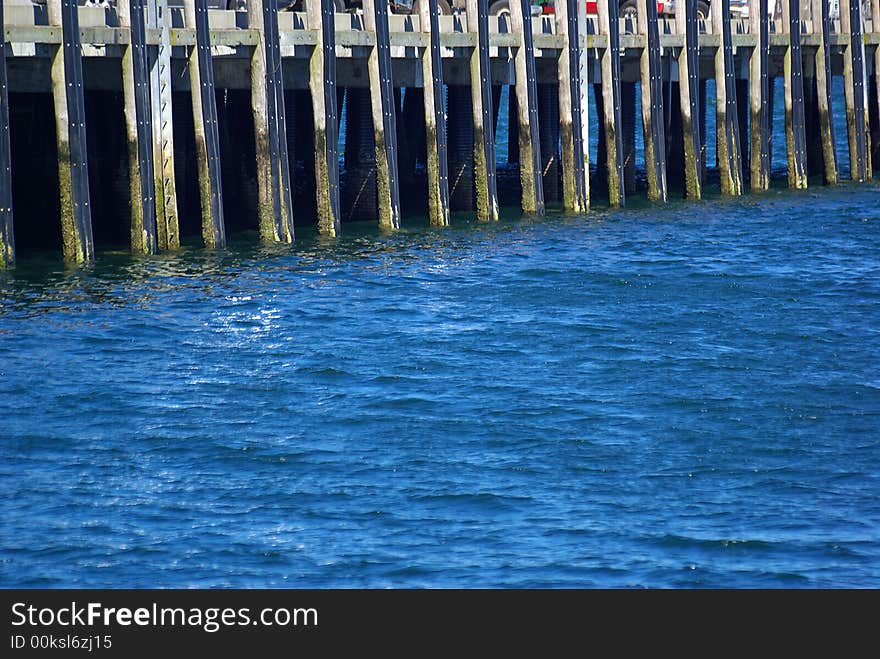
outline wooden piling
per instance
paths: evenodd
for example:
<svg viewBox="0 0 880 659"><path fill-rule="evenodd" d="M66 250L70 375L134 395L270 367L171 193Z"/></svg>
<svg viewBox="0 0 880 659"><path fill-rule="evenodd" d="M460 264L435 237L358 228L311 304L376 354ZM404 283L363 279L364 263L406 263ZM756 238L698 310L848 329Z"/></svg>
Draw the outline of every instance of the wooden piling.
<svg viewBox="0 0 880 659"><path fill-rule="evenodd" d="M488 14L488 0L467 0L467 28L469 33L476 35L477 41L470 59L471 90L473 110L474 186L477 221L497 221L499 216L496 177L496 169L494 145L491 76L489 53Z"/></svg>
<svg viewBox="0 0 880 659"><path fill-rule="evenodd" d="M317 198L318 232L323 235L338 236L341 229L341 217L339 192L338 127L336 85L335 32L334 5L333 0L306 0L309 28L315 31L317 42L311 54L309 86L312 100L314 129L316 194Z"/></svg>
<svg viewBox="0 0 880 659"><path fill-rule="evenodd" d="M721 178L721 194L737 196L742 194L742 162L739 146L739 132L731 29L729 17L729 0L714 0L711 5L713 32L720 35L720 44L715 54L716 112L717 153Z"/></svg>
<svg viewBox="0 0 880 659"><path fill-rule="evenodd" d="M272 237L279 242L289 243L294 241L294 227L293 194L288 145L286 108L279 27L278 8L277 2L263 2L263 23L265 35L267 78L266 86L267 90L268 119L274 217L278 235Z"/></svg>
<svg viewBox="0 0 880 659"><path fill-rule="evenodd" d="M866 102L864 49L862 34L861 0L840 0L839 6L841 26L841 31L850 37L844 50L843 63L845 98L850 160L850 175L852 180L862 182L871 179L870 159L870 132Z"/></svg>
<svg viewBox="0 0 880 659"><path fill-rule="evenodd" d="M150 94L153 136L154 195L156 216L157 247L161 250L179 249L180 241L174 163L171 60L172 50L170 39L171 16L168 6L168 0L147 0L147 27L158 31L159 41L150 68Z"/></svg>
<svg viewBox="0 0 880 659"><path fill-rule="evenodd" d="M149 88L150 83L147 59L145 28L145 16L143 0L118 0L117 10L120 27L129 29L130 40L123 51L122 59L123 97L128 150L130 225L130 248L133 253L154 254L157 248L157 234L155 210L155 187L153 163L153 135Z"/></svg>
<svg viewBox="0 0 880 659"><path fill-rule="evenodd" d="M400 201L398 167L398 152L396 115L392 79L387 0L363 0L365 29L374 33L376 42L368 57L369 84L375 149L379 226L386 229L397 229L400 225Z"/></svg>
<svg viewBox="0 0 880 659"><path fill-rule="evenodd" d="M644 140L644 154L648 185L648 198L653 201L667 201L666 158L663 99L663 76L661 67L660 42L656 0L642 0L638 8L637 18L639 34L646 35L646 44L642 51L640 58L641 90L641 104Z"/></svg>
<svg viewBox="0 0 880 659"><path fill-rule="evenodd" d="M831 88L832 76L830 43L831 25L829 0L812 0L813 31L821 36L815 55L815 72L817 88L817 106L819 122L819 132L823 162L824 181L826 185L836 185L838 181L838 171L835 134L832 118L832 101Z"/></svg>
<svg viewBox="0 0 880 659"><path fill-rule="evenodd" d="M521 206L524 213L544 214L544 201L537 107L537 84L531 16L528 0L510 0L511 22L512 33L519 36L514 63L518 134L517 140L522 193Z"/></svg>
<svg viewBox="0 0 880 659"><path fill-rule="evenodd" d="M768 69L770 56L768 0L750 0L750 33L755 36L756 44L750 55L749 97L750 101L750 189L754 192L769 190L770 181L770 147L772 116L770 109L770 97L772 93Z"/></svg>
<svg viewBox="0 0 880 659"><path fill-rule="evenodd" d="M447 226L449 222L449 196L446 123L443 96L442 60L440 46L439 11L437 0L427 0L419 3L421 30L428 33L429 44L422 55L422 67L424 86L424 105L426 132L426 152L428 183L428 203L429 223L433 226Z"/></svg>
<svg viewBox="0 0 880 659"><path fill-rule="evenodd" d="M783 57L784 75L785 120L787 155L787 167L789 187L796 189L806 189L808 184L803 75L803 65L801 48L800 7L801 0L782 0L783 27L788 38Z"/></svg>
<svg viewBox="0 0 880 659"><path fill-rule="evenodd" d="M582 124L587 119L582 114L581 99L580 52L577 7L577 0L557 0L555 7L557 33L563 37L564 45L560 52L557 64L562 168L563 206L566 211L583 212L587 210L588 202L587 198L583 133Z"/></svg>
<svg viewBox="0 0 880 659"><path fill-rule="evenodd" d="M699 55L697 5L697 0L680 0L675 17L677 33L684 36L684 42L678 58L679 88L683 141L685 192L687 198L700 199L702 184L702 141L700 133Z"/></svg>
<svg viewBox="0 0 880 659"><path fill-rule="evenodd" d="M272 197L271 166L269 151L267 94L266 75L266 54L263 9L264 0L247 0L248 28L257 34L257 44L253 50L250 61L251 103L254 125L254 135L256 162L256 172L258 188L257 211L261 240L267 241L276 240L277 231Z"/></svg>
<svg viewBox="0 0 880 659"><path fill-rule="evenodd" d="M208 29L206 0L186 0L187 29L172 30L165 0L119 0L120 28L90 26L80 31L76 21L87 14L71 0L50 0L51 26L33 31L28 17L4 30L21 56L31 47L50 55L56 120L65 257L80 261L93 257L88 164L95 194L106 189L97 178L96 161L87 162L80 34L91 71L100 76L122 60L125 119L129 138L133 249L142 252L173 246L178 240L171 137L162 131L171 127L171 40L189 55L205 245L224 244L217 121L211 65L211 39L216 55L255 47L252 80L262 236L274 240L293 240L289 162L281 147L287 144L279 36L299 54L318 41L310 60L316 132L317 195L323 233L339 233L337 139L339 94L336 86L333 0L311 1L308 30L297 14L291 34L279 35L274 2L250 1L250 29ZM491 39L501 53L514 48L517 89L516 124L510 159L522 163L523 209L535 210L555 196L556 170L540 172L540 164L563 162L563 204L577 212L588 205L582 63L587 45L601 75L602 157L608 170L611 204L622 205L627 194L634 112L631 75L635 52L622 59L620 45L641 52L642 110L649 197L666 198L662 150L680 111L688 128L675 127L675 144L689 154L668 152L669 159L686 164L688 197L700 196L702 143L698 29L693 0L678 2L679 37L664 36L651 1L639 0L639 35L618 36L618 0L599 5L599 35L583 35L578 0L562 0L556 16L541 19L544 33L533 40L527 2L515 0L513 10L521 24ZM431 223L444 224L456 196L445 163L445 128L451 157L456 138L465 156L459 175L462 207L477 207L482 220L498 215L493 187L494 113L502 89L490 87L487 0L470 0L470 34L439 35L438 0L425 1L423 34L389 34L385 4L366 0L368 31L354 15L351 30L341 33L340 57L366 60L340 68L364 101L361 125L366 154L358 163L379 171L368 213L386 227L399 226L399 192L394 185L394 160L401 157L400 171L412 172L422 140L420 112L425 112ZM843 0L841 34L830 33L828 0L812 0L815 36L802 37L801 0L785 0L782 35L774 35L766 0L752 0L751 38L731 34L727 0L713 0L714 33L702 39L704 48L715 48L719 169L724 194L741 194L743 161L749 160L753 190L766 189L770 174L772 81L768 71L784 76L789 185L800 188L821 171L832 184L839 174L835 156L831 90L831 54L843 49L849 148L854 180L871 178L880 106L867 75L880 75L876 34L863 34L862 12L869 6L875 28L880 28L880 0ZM396 116L390 56L391 37L410 53L421 47L427 91L407 94L406 122ZM4 265L14 261L9 150L9 99L0 100L0 253ZM456 91L447 97L461 120L445 125L440 36L458 61L445 72ZM680 87L661 86L660 40L678 56ZM244 89L239 62L223 57L222 86ZM752 79L747 87L743 68L734 69L733 44L748 51ZM394 123L409 137L410 155L398 155L393 139L403 140ZM395 61L409 84L421 84L411 68ZM22 83L21 92L39 92L39 76ZM88 137L103 142L101 133L91 114ZM9 70L10 80L21 80L23 57ZM100 167L106 177L119 150L109 143L109 165ZM368 70L374 105L367 111L365 81ZM224 130L235 131L236 113L230 111ZM158 223L151 229L151 194ZM664 111L675 103L682 102L674 117ZM148 90L146 65L155 58ZM230 90L228 108L241 107ZM116 239L109 225L99 238ZM466 78L465 56L473 70L469 82ZM535 69L552 73L537 82ZM143 22L144 2L153 16ZM249 178L254 163L244 162ZM19 244L26 237L19 222ZM237 165L223 173L235 177ZM556 56L557 72L549 72Z"/></svg>
<svg viewBox="0 0 880 659"><path fill-rule="evenodd" d="M62 43L54 49L51 66L51 75L55 113L63 254L67 261L82 262L94 259L94 247L89 193L83 82L77 0L47 0L49 24L62 27Z"/></svg>
<svg viewBox="0 0 880 659"><path fill-rule="evenodd" d="M261 239L267 242L291 243L294 239L294 231L290 174L286 130L286 109L284 101L282 68L278 27L277 3L272 0L248 0L248 27L257 33L258 42L251 56L251 102L253 114L258 192L258 217Z"/></svg>
<svg viewBox="0 0 880 659"><path fill-rule="evenodd" d="M8 85L6 63L6 41L4 37L0 42L0 268L12 267L15 261L15 247L14 243L11 155L9 119ZM4 3L0 0L0 34L5 34Z"/></svg>
<svg viewBox="0 0 880 659"><path fill-rule="evenodd" d="M619 1L597 2L599 33L606 36L606 45L601 54L601 79L605 151L608 183L609 203L613 208L625 205L625 194L622 132L618 129L622 124L621 113L620 66L619 26Z"/></svg>
<svg viewBox="0 0 880 659"><path fill-rule="evenodd" d="M880 43L875 45L874 54L874 83L875 95L874 99L876 115L879 123L880 121ZM871 0L872 30L875 34L880 33L880 0ZM877 157L880 157L880 147L875 143L874 150ZM880 163L873 162L873 169L880 169Z"/></svg>
<svg viewBox="0 0 880 659"><path fill-rule="evenodd" d="M588 29L587 24L586 3L575 0L568 0L569 5L568 9L569 17L577 15L577 28L578 64L578 97L574 97L573 102L577 102L580 108L581 142L583 154L584 180L585 207L589 209L590 199L590 174L589 147L590 143L589 134L589 85L588 81L589 51L586 45ZM577 11L571 8L577 6Z"/></svg>
<svg viewBox="0 0 880 659"><path fill-rule="evenodd" d="M197 163L198 168L203 240L206 248L223 248L226 244L225 228L223 211L217 114L208 18L207 0L185 0L184 5L186 25L196 31L196 45L190 49L188 66L191 88Z"/></svg>

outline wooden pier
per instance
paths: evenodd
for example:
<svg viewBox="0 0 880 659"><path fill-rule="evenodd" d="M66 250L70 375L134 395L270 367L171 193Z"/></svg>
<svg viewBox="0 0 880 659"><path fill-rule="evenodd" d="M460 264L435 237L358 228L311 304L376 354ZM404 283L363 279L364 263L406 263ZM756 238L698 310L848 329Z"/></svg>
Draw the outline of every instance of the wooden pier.
<svg viewBox="0 0 880 659"><path fill-rule="evenodd" d="M468 0L450 15L442 14L437 0L417 0L413 14L393 14L384 0L364 0L356 9L338 12L335 0L303 0L298 11L279 11L275 0L246 0L236 11L211 9L207 0L183 0L179 8L165 0L123 0L103 6L78 6L75 0L46 0L46 4L0 0L4 38L0 63L0 266L14 265L16 242L37 248L57 247L74 263L94 259L96 239L126 237L134 254L177 249L182 235L200 233L205 248L222 248L230 230L253 226L265 242L291 243L301 214L312 217L319 233L336 237L347 219L370 219L388 231L406 224L401 192L418 187L431 225L447 225L452 210L471 210L481 222L498 220L500 206L518 204L524 213L542 214L548 206L582 214L589 208L591 193L621 207L634 191L636 102L640 97L647 198L660 204L676 193L699 199L705 190L707 140L714 140L721 195L764 191L770 185L774 80L783 79L787 183L794 189L837 182L844 170L854 181L869 181L880 164L880 0L839 0L839 16L832 16L829 0L749 0L749 18L730 18L729 0L712 0L710 17L700 18L695 0L680 0L676 17L659 17L654 0L639 0L637 19L620 17L618 0L599 1L598 16L587 15L582 1L556 0L555 13L533 16L529 0L510 0L506 11L491 13L488 0ZM496 164L499 104L505 86L510 107L508 164L519 167L517 198L504 199ZM714 136L705 135L706 81L715 81ZM591 186L589 131L596 131L599 147ZM838 162L835 140L846 139L848 162ZM834 134L834 116L846 116L846 137ZM833 78L842 79L844 95L832 94ZM588 112L591 88L599 117Z"/></svg>

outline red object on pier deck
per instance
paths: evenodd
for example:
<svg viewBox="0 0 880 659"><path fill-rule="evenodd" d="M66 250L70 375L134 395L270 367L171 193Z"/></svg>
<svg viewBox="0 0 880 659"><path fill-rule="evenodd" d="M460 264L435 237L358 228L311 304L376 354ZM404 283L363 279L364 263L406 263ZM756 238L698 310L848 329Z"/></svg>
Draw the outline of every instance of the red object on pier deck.
<svg viewBox="0 0 880 659"><path fill-rule="evenodd" d="M658 15L672 14L674 8L672 0L657 0L657 7ZM586 0L586 13L589 15L594 15L598 14L597 5L598 0ZM545 13L553 13L552 5L548 7L551 11L547 12L548 5L545 5ZM624 2L620 2L622 11L626 9Z"/></svg>

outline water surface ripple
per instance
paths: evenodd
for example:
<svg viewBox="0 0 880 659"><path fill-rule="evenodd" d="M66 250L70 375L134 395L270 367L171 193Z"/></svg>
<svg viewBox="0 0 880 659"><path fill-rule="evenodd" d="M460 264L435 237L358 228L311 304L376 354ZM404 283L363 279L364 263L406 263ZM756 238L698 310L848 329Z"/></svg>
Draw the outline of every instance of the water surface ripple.
<svg viewBox="0 0 880 659"><path fill-rule="evenodd" d="M765 196L482 225L461 221L447 230L417 228L390 235L355 227L336 243L307 236L290 249L243 244L217 254L194 249L146 260L106 254L93 266L73 271L33 257L0 277L0 585L7 587L783 587L880 587L880 187L876 185L806 193L772 192Z"/></svg>

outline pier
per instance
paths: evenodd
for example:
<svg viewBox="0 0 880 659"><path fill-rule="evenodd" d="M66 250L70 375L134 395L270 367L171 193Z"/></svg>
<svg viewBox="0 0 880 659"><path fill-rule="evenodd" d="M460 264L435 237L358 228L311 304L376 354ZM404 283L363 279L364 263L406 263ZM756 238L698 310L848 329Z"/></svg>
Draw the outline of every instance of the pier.
<svg viewBox="0 0 880 659"><path fill-rule="evenodd" d="M637 193L636 167L645 172L647 198L661 204L675 194L699 200L707 175L706 140L714 140L721 194L734 196L769 189L774 79L783 78L787 183L793 189L836 184L842 176L835 142L846 142L850 179L868 182L880 165L880 0L840 0L837 14L827 0L749 0L749 17L731 17L729 0L712 0L709 16L702 15L695 0L679 0L675 17L659 17L655 0L638 0L636 13L621 16L618 0L600 1L593 16L583 1L557 0L552 13L533 15L528 0L510 0L507 5L471 0L452 10L437 0L417 0L411 13L394 14L383 0L367 0L348 10L337 0L304 0L281 12L274 0L246 0L231 9L213 9L206 0L183 0L181 7L164 0L119 0L106 6L78 6L76 0L47 0L46 4L0 0L4 38L0 63L0 266L14 265L16 242L29 248L58 249L73 263L95 259L95 244L128 242L133 253L148 254L179 248L182 236L200 235L206 248L222 248L230 231L254 228L266 242L291 243L303 215L325 236L338 236L348 220L367 220L390 232L406 224L401 192L419 189L431 225L446 226L452 211L472 212L480 221L497 221L500 206L519 205L524 213L543 214L548 206L582 214L590 208L591 191L616 208ZM500 102L505 86L509 105L508 163L520 172L514 198L501 198L496 159ZM715 81L715 135L706 136L707 80ZM636 164L636 112L642 117L644 161ZM598 163L589 163L589 132L598 132ZM834 116L846 116L846 135L834 134ZM843 78L844 97L831 94L833 78ZM590 94L600 116L590 125Z"/></svg>

